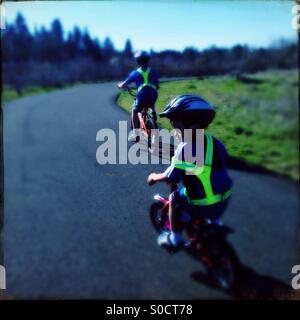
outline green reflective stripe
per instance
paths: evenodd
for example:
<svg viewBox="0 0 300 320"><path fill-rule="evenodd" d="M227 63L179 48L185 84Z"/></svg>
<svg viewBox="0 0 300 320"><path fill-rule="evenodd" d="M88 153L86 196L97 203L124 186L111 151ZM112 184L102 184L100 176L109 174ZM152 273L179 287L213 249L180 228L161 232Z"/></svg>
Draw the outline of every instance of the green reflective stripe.
<svg viewBox="0 0 300 320"><path fill-rule="evenodd" d="M149 83L147 84L143 83L145 84L143 84L138 87L138 91L139 91L143 88L147 86L151 87L156 90L158 88L154 85Z"/></svg>
<svg viewBox="0 0 300 320"><path fill-rule="evenodd" d="M197 175L197 177L201 182L203 186L205 194L205 198L212 198L214 195L212 187L210 178L212 169L211 166L206 166L205 164L203 172L199 175Z"/></svg>
<svg viewBox="0 0 300 320"><path fill-rule="evenodd" d="M201 175L197 175L197 177L201 182L203 186L205 194L205 198L209 201L209 199L213 199L214 195L211 183L212 160L213 152L213 140L212 136L208 135L206 135L207 139L206 153L205 160L204 169Z"/></svg>
<svg viewBox="0 0 300 320"><path fill-rule="evenodd" d="M142 78L143 76L144 83L138 87L138 91L139 91L146 86L149 86L155 89L155 90L157 89L156 86L150 83L149 82L149 76L151 69L152 68L146 68L148 69L144 71L142 68L140 68L136 70L141 74Z"/></svg>
<svg viewBox="0 0 300 320"><path fill-rule="evenodd" d="M196 174L200 174L202 172L204 167L199 167L195 164L187 162L186 162L176 159L173 155L172 160L172 164L174 167L179 169L188 171L193 172Z"/></svg>
<svg viewBox="0 0 300 320"><path fill-rule="evenodd" d="M184 192L190 204L195 205L212 205L225 200L232 194L232 190L231 189L221 195L221 194L214 195L208 198L198 199L193 199L191 200L188 195L186 190L185 188Z"/></svg>

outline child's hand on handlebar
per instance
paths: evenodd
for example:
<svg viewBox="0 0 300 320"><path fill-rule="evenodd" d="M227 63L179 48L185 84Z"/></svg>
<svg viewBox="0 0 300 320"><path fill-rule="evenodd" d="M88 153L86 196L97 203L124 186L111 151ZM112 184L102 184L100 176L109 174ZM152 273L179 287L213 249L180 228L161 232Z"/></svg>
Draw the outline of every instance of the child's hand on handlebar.
<svg viewBox="0 0 300 320"><path fill-rule="evenodd" d="M157 182L168 182L169 180L168 176L167 178L167 173L165 172L161 172L163 173L151 173L148 177L147 181L149 185L152 185L156 183Z"/></svg>
<svg viewBox="0 0 300 320"><path fill-rule="evenodd" d="M151 173L148 177L147 181L149 185L153 185L157 182L156 177L156 173Z"/></svg>
<svg viewBox="0 0 300 320"><path fill-rule="evenodd" d="M128 90L129 89L128 85L125 84L125 82L119 82L117 85L118 88Z"/></svg>

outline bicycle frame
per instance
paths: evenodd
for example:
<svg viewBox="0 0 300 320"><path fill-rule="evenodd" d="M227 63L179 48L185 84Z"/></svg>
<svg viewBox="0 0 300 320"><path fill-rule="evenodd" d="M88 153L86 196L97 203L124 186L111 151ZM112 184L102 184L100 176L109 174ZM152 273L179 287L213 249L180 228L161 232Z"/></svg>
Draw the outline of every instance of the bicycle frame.
<svg viewBox="0 0 300 320"><path fill-rule="evenodd" d="M140 124L140 128L142 129L144 133L146 138L150 137L149 136L148 130L146 124L146 118L148 115L149 109L152 109L149 107L145 107L147 108L142 108L144 109L140 112L138 112L138 116ZM137 94L135 93L133 88L128 87L123 90L125 90L132 96L135 98Z"/></svg>
<svg viewBox="0 0 300 320"><path fill-rule="evenodd" d="M202 230L203 226L208 224L211 225L215 225L208 221L207 219L208 222L200 218L193 219L188 212L185 212L185 211L181 209L181 222L183 229L187 230L187 235L189 236L190 240L196 240L195 236L199 231L201 234L201 228ZM160 202L164 205L161 209L161 213L165 219L165 215L168 215L169 208L170 202L168 198L165 198L159 194L155 194L153 199ZM230 228L226 226L222 225L223 226L218 226L218 227L220 234L225 234L230 233L234 231ZM169 183L170 189L170 193L174 192L178 188L177 184L173 183ZM185 214L189 215L190 219L186 222L185 215ZM169 227L169 222L167 224Z"/></svg>
<svg viewBox="0 0 300 320"><path fill-rule="evenodd" d="M142 130L143 129L145 136L148 137L149 135L148 130L146 126L146 118L148 115L149 109L151 108L144 108L142 112L138 112L138 117L140 122L140 126Z"/></svg>

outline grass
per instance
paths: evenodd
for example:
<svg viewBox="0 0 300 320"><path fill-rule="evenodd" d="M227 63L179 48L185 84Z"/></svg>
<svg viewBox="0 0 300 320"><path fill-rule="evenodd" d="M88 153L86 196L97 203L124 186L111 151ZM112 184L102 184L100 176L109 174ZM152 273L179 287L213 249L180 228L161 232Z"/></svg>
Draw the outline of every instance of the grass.
<svg viewBox="0 0 300 320"><path fill-rule="evenodd" d="M30 87L27 87L22 90L22 95L20 96L18 95L16 90L14 89L4 89L2 92L2 100L3 102L7 102L20 98L37 94L40 94L52 91L57 89L58 88L51 87L45 88L34 86Z"/></svg>
<svg viewBox="0 0 300 320"><path fill-rule="evenodd" d="M83 84L94 83L95 82L84 82L78 81L78 82L71 84L64 84L60 86L51 86L47 87L33 86L24 87L22 90L22 95L18 95L16 90L15 89L7 88L3 87L5 88L2 90L2 100L4 103L9 102L16 99L22 98L28 96L50 92L56 90L60 90L73 87L79 85ZM105 80L101 80L97 81L97 83L101 83L109 81L111 81L103 79Z"/></svg>
<svg viewBox="0 0 300 320"><path fill-rule="evenodd" d="M247 83L230 76L211 77L201 80L194 79L162 83L156 107L158 112L164 108L168 101L180 94L194 94L199 95L214 105L217 112L217 116L208 131L223 141L232 156L241 159L250 164L257 165L282 175L288 176L294 180L299 180L299 157L298 148L299 144L298 135L299 131L298 120L298 70L280 71L261 72L247 77L255 80ZM131 111L132 97L124 91L118 98L118 104L127 111ZM163 119L158 122L162 127L171 128L169 121Z"/></svg>

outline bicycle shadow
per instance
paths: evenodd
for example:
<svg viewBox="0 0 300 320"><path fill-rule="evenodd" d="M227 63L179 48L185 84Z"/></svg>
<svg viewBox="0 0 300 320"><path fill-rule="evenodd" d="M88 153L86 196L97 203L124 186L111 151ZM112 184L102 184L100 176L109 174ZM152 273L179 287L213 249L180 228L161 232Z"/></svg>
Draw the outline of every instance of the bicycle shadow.
<svg viewBox="0 0 300 320"><path fill-rule="evenodd" d="M292 288L285 283L280 280L270 276L257 273L254 269L245 265L241 263L237 263L235 272L236 278L235 284L233 288L224 292L229 294L232 298L241 300L246 299L285 299L291 296L293 291ZM191 278L197 282L203 284L212 288L222 290L215 285L207 276L204 272L195 272L191 274Z"/></svg>

